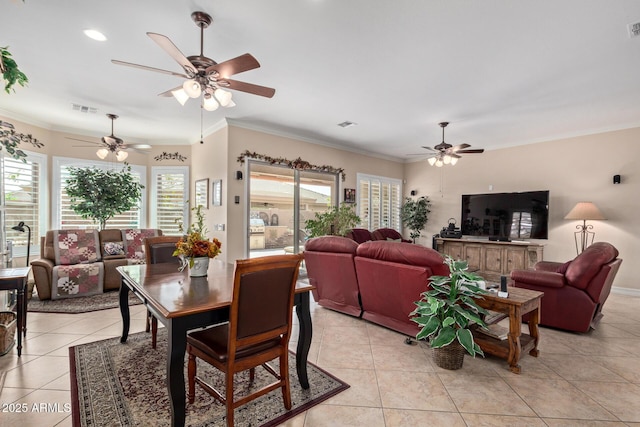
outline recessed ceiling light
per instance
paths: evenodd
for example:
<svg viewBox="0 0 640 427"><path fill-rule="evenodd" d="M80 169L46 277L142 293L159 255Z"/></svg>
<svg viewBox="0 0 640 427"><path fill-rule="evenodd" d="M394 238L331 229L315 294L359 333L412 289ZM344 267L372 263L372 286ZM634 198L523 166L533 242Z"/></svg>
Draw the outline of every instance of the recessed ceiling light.
<svg viewBox="0 0 640 427"><path fill-rule="evenodd" d="M345 121L343 122L338 124L338 126L345 128L357 125L357 123L349 121Z"/></svg>
<svg viewBox="0 0 640 427"><path fill-rule="evenodd" d="M83 31L85 35L90 38L97 41L106 41L107 39L105 35L100 32L96 30L91 29L87 29Z"/></svg>

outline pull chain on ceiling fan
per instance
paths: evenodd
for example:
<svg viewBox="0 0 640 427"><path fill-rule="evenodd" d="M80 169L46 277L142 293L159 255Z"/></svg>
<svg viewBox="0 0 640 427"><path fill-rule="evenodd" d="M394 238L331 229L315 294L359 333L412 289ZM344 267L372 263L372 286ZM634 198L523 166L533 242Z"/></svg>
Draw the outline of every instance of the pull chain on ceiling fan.
<svg viewBox="0 0 640 427"><path fill-rule="evenodd" d="M276 89L230 79L230 76L254 69L259 68L260 64L253 56L248 53L226 61L219 63L203 54L204 31L212 22L211 16L204 12L198 11L192 13L191 17L200 30L200 54L186 57L167 36L155 33L147 32L148 36L176 61L183 68L184 74L112 59L112 63L180 77L186 79L182 85L159 94L159 96L174 96L183 106L189 98L199 98L202 94L202 107L209 111L215 111L219 106L232 107L236 105L232 99L232 93L224 89L231 89L270 98L274 96Z"/></svg>

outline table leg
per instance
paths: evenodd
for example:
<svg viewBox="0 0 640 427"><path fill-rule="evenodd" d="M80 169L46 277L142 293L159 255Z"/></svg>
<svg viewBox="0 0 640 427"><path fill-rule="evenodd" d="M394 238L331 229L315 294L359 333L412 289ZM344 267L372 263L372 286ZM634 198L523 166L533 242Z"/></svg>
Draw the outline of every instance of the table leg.
<svg viewBox="0 0 640 427"><path fill-rule="evenodd" d="M23 333L23 337L27 338L26 337L27 327L27 312L28 314L27 305L28 305L27 294L28 276L24 278L23 286L25 291L24 290L23 307L22 305L23 311L23 330L22 328Z"/></svg>
<svg viewBox="0 0 640 427"><path fill-rule="evenodd" d="M186 344L187 326L181 323L180 319L169 319L167 325L168 338L167 377L167 384L169 395L171 410L172 427L181 427L185 425L186 411L185 376L184 375L184 361L186 349Z"/></svg>
<svg viewBox="0 0 640 427"><path fill-rule="evenodd" d="M296 369L300 383L303 389L309 388L307 369L307 360L312 338L312 325L310 313L310 292L305 292L296 294L296 312L299 322L299 334L296 355Z"/></svg>
<svg viewBox="0 0 640 427"><path fill-rule="evenodd" d="M130 327L130 314L128 300L129 288L123 280L120 287L119 294L119 305L121 313L123 324L123 330L120 342L124 344L127 340Z"/></svg>
<svg viewBox="0 0 640 427"><path fill-rule="evenodd" d="M531 356L538 357L539 355L538 345L539 341L539 331L538 327L539 321L539 306L531 312L530 311L528 325L530 336L534 339L534 344L533 348L529 353Z"/></svg>
<svg viewBox="0 0 640 427"><path fill-rule="evenodd" d="M24 281L17 291L17 304L16 308L17 312L17 350L18 356L21 356L22 344L22 340L23 330L26 324L25 317L24 302L25 298Z"/></svg>
<svg viewBox="0 0 640 427"><path fill-rule="evenodd" d="M521 344L520 340L521 330L521 310L514 306L510 307L509 320L509 332L508 336L509 344L509 351L508 362L511 371L518 374L521 372L521 368L518 363L521 353Z"/></svg>

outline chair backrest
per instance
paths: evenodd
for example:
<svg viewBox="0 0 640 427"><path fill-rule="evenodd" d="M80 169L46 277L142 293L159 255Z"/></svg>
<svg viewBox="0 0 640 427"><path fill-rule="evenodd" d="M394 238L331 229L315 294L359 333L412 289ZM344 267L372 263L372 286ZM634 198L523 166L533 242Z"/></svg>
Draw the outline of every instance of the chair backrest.
<svg viewBox="0 0 640 427"><path fill-rule="evenodd" d="M604 242L598 242L591 245L587 248L572 261L567 265L565 275L568 284L576 288L585 290L605 265L615 260L618 255L617 249L611 244Z"/></svg>
<svg viewBox="0 0 640 427"><path fill-rule="evenodd" d="M403 240L402 236L399 232L394 229L388 228L380 228L372 232L372 240L385 240L389 239L398 240L398 239Z"/></svg>
<svg viewBox="0 0 640 427"><path fill-rule="evenodd" d="M238 348L276 339L289 339L291 327L294 293L300 264L304 257L301 253L296 255L281 255L241 260L237 260L235 268L233 297L230 309L229 326L229 353L234 354Z"/></svg>
<svg viewBox="0 0 640 427"><path fill-rule="evenodd" d="M180 259L172 254L176 248L176 243L180 240L180 236L158 236L154 237L148 237L144 239L145 255L146 264L171 263L180 263Z"/></svg>

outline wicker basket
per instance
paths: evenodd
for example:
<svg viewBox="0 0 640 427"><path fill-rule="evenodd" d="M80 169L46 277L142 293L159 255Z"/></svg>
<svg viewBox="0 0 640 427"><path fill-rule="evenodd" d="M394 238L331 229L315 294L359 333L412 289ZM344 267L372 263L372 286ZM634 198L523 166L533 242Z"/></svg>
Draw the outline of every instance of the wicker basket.
<svg viewBox="0 0 640 427"><path fill-rule="evenodd" d="M5 354L9 352L14 343L14 338L17 325L16 313L8 311L2 311L0 314L0 356Z"/></svg>
<svg viewBox="0 0 640 427"><path fill-rule="evenodd" d="M456 370L462 368L466 350L462 346L456 339L452 343L447 346L439 348L433 348L433 360L436 365L442 368L450 370Z"/></svg>

